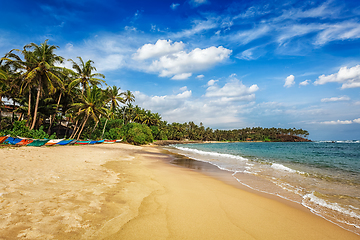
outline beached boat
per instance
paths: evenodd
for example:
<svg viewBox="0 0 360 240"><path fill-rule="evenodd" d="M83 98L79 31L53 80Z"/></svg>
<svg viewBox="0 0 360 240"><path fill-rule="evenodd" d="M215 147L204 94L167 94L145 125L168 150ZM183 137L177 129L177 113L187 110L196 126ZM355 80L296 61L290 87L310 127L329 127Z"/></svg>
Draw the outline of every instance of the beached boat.
<svg viewBox="0 0 360 240"><path fill-rule="evenodd" d="M21 141L15 144L21 146L25 146L31 143L32 141L33 143L33 139L28 139L25 138L21 139Z"/></svg>
<svg viewBox="0 0 360 240"><path fill-rule="evenodd" d="M85 145L90 143L92 141L90 140L78 140L74 143L77 145L80 144L81 145Z"/></svg>
<svg viewBox="0 0 360 240"><path fill-rule="evenodd" d="M119 139L114 141L117 143L122 142L123 139Z"/></svg>
<svg viewBox="0 0 360 240"><path fill-rule="evenodd" d="M111 143L115 143L116 140L104 140L104 143L111 144Z"/></svg>
<svg viewBox="0 0 360 240"><path fill-rule="evenodd" d="M74 145L75 144L77 140L75 140L75 139L71 141L68 145Z"/></svg>
<svg viewBox="0 0 360 240"><path fill-rule="evenodd" d="M46 139L36 139L34 140L30 143L25 146L34 146L39 147L44 145L50 140Z"/></svg>
<svg viewBox="0 0 360 240"><path fill-rule="evenodd" d="M0 144L4 142L8 137L9 136L1 136L0 139Z"/></svg>
<svg viewBox="0 0 360 240"><path fill-rule="evenodd" d="M65 139L52 139L48 141L45 145L46 146L51 146L56 144L62 141L63 140Z"/></svg>
<svg viewBox="0 0 360 240"><path fill-rule="evenodd" d="M72 139L66 139L61 141L57 143L55 144L57 145L67 145L73 141L75 140Z"/></svg>
<svg viewBox="0 0 360 240"><path fill-rule="evenodd" d="M91 140L89 144L99 144L104 142L104 140Z"/></svg>
<svg viewBox="0 0 360 240"><path fill-rule="evenodd" d="M21 141L23 139L11 137L9 137L2 143L6 144L15 145Z"/></svg>

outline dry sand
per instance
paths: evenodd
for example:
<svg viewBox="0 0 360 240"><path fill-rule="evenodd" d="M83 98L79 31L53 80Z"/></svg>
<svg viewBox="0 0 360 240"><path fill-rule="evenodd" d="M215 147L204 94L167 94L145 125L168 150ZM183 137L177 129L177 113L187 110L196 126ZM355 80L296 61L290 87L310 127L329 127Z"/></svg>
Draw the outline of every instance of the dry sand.
<svg viewBox="0 0 360 240"><path fill-rule="evenodd" d="M198 172L168 164L169 156L161 153L160 149L148 146L140 147L123 144L103 144L94 146L75 146L0 148L0 239L184 239L348 239L360 239L360 236L351 233L303 209L269 198L240 189Z"/></svg>

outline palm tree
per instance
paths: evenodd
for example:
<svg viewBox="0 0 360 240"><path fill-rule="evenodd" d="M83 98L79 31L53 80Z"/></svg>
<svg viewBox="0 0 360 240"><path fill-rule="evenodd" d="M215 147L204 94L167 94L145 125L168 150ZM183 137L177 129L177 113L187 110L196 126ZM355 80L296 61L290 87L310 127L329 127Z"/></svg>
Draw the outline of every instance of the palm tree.
<svg viewBox="0 0 360 240"><path fill-rule="evenodd" d="M77 139L79 139L84 128L90 116L93 120L98 121L100 115L107 116L106 111L108 110L104 107L103 94L103 93L101 89L95 86L91 87L93 88L87 88L84 95L81 96L80 101L81 102L72 104L74 110L79 110L77 114L79 118L84 116L84 119L79 133L78 134Z"/></svg>
<svg viewBox="0 0 360 240"><path fill-rule="evenodd" d="M69 87L72 88L72 87L81 85L82 89L82 93L84 93L87 88L89 88L90 83L93 86L101 85L101 83L105 83L106 82L102 79L96 78L97 77L105 78L104 74L98 73L92 73L92 71L96 71L96 68L91 65L95 63L91 60L88 60L85 64L81 57L77 57L80 61L80 65L79 65L74 61L71 59L67 60L72 62L72 68L75 70L74 75L77 77L70 83Z"/></svg>
<svg viewBox="0 0 360 240"><path fill-rule="evenodd" d="M117 86L112 86L114 87L108 87L106 90L107 99L107 103L110 103L110 111L114 112L119 106L119 103L124 103L125 101L123 97L122 96L123 94Z"/></svg>
<svg viewBox="0 0 360 240"><path fill-rule="evenodd" d="M37 118L38 106L40 97L44 89L45 89L50 93L54 92L56 88L55 88L54 84L60 86L63 84L59 76L61 75L60 71L61 67L54 66L57 64L63 62L63 58L55 54L54 51L59 47L54 45L48 45L48 40L45 40L45 42L38 45L34 43L31 43L25 46L23 50L14 49L9 52L5 58L8 62L12 63L15 69L20 69L25 72L22 75L24 80L20 90L20 93L24 86L29 89L29 94L31 94L31 88L36 87L37 92L33 121L30 129L34 128ZM25 60L22 60L20 57L13 53L13 51L20 52L23 56ZM31 107L30 101L29 103L29 110Z"/></svg>
<svg viewBox="0 0 360 240"><path fill-rule="evenodd" d="M125 103L131 104L130 103L135 101L135 97L130 90L127 90L127 91L123 93Z"/></svg>

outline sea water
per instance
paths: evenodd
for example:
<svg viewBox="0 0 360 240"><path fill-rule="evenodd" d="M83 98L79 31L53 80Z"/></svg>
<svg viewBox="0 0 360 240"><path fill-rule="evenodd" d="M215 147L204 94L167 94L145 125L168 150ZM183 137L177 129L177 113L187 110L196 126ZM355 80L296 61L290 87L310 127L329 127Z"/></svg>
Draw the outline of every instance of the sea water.
<svg viewBox="0 0 360 240"><path fill-rule="evenodd" d="M344 228L360 235L360 141L322 141L318 142L285 143L279 142L246 142L224 143L188 144L171 145L167 150L186 156L195 160L206 162L216 166L220 169L231 172L233 176L239 183L256 190L278 196L301 204L309 209L314 213Z"/></svg>

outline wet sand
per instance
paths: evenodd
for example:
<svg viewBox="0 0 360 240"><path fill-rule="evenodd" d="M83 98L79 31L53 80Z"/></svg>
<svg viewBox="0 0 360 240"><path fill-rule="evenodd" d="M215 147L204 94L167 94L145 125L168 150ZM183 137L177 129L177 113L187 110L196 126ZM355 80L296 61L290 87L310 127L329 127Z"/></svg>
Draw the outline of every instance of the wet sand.
<svg viewBox="0 0 360 240"><path fill-rule="evenodd" d="M93 146L76 146L0 148L0 239L360 239L360 237L337 226L311 213L305 209L287 204L276 199L238 188L225 180L221 181L196 169L179 167L168 163L173 157L163 153L160 148L147 146L140 147L123 144L102 144ZM208 173L219 176L222 174L215 169L201 169Z"/></svg>

